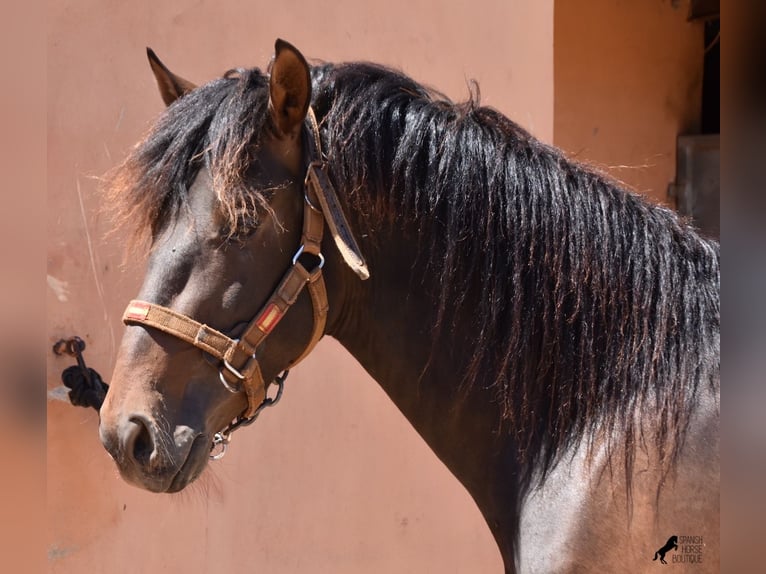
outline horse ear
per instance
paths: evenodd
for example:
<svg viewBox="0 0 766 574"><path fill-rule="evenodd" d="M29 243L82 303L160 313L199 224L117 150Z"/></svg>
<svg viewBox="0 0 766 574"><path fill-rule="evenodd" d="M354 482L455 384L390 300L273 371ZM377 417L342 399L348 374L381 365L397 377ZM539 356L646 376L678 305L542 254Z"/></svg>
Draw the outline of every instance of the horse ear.
<svg viewBox="0 0 766 574"><path fill-rule="evenodd" d="M292 44L277 38L275 45L275 54L270 71L270 98L269 107L274 124L283 135L293 137L300 133L300 129L308 110L311 98L311 83L309 66L302 54Z"/></svg>
<svg viewBox="0 0 766 574"><path fill-rule="evenodd" d="M167 107L182 96L196 88L196 85L172 73L160 60L151 48L146 48L148 59L156 80L162 98Z"/></svg>

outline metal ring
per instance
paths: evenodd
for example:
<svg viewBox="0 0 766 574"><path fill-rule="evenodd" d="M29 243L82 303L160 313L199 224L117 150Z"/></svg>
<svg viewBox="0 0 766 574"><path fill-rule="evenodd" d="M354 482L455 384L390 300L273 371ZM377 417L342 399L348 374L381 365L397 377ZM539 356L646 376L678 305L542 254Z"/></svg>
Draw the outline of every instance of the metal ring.
<svg viewBox="0 0 766 574"><path fill-rule="evenodd" d="M245 381L246 377L235 368L223 357L222 362L225 368L240 381ZM234 387L226 381L222 371L219 368L219 379L226 389L233 393L237 393L242 390ZM240 340L239 338L231 339L235 344L239 344ZM256 354L254 351L251 356L252 360L256 358Z"/></svg>
<svg viewBox="0 0 766 574"><path fill-rule="evenodd" d="M269 399L269 406L274 406L281 399L284 389L284 383L286 376L287 370L284 371L284 376L279 376L274 379L278 387L277 394L273 399Z"/></svg>
<svg viewBox="0 0 766 574"><path fill-rule="evenodd" d="M243 375L236 369L225 359L222 360L222 361L225 368L241 381L244 381L246 377Z"/></svg>
<svg viewBox="0 0 766 574"><path fill-rule="evenodd" d="M233 394L238 394L242 390L237 388L229 384L221 370L218 371L219 376L219 380L226 389Z"/></svg>
<svg viewBox="0 0 766 574"><path fill-rule="evenodd" d="M303 254L305 247L303 243L298 249L294 256L292 260L292 265L296 265L298 258ZM319 258L320 262L316 269L322 269L325 263L325 259L321 252L314 255Z"/></svg>
<svg viewBox="0 0 766 574"><path fill-rule="evenodd" d="M321 208L315 206L308 196L308 195L305 189L304 190L304 199L309 208L316 212L321 214L322 212Z"/></svg>
<svg viewBox="0 0 766 574"><path fill-rule="evenodd" d="M213 440L211 447L211 453L217 446L221 445L221 451L218 453L209 455L209 460L220 460L226 453L228 445L230 439L229 435L225 435L219 432L214 435Z"/></svg>

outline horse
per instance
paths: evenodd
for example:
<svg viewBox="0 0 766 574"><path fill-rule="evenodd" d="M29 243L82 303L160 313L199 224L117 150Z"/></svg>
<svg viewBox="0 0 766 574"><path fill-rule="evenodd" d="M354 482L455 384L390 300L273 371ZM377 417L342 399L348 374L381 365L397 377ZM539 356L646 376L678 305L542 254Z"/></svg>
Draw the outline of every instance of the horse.
<svg viewBox="0 0 766 574"><path fill-rule="evenodd" d="M144 138L109 176L106 196L118 220L132 225L132 239L150 244L145 280L123 316L126 327L100 418L100 439L126 481L152 492L178 492L189 484L226 448L230 436L278 399L286 375L324 335L336 338L371 375L475 501L498 545L506 572L622 571L648 568L655 540L679 531L705 537L705 560L694 568L718 570L720 361L719 244L703 237L668 208L651 203L594 168L572 160L471 95L460 104L388 67L363 62L310 64L292 44L279 39L267 70L237 68L200 87L169 70L150 49L147 54L166 108Z"/></svg>
<svg viewBox="0 0 766 574"><path fill-rule="evenodd" d="M665 544L655 552L653 560L655 562L658 558L662 564L667 564L665 557L666 553L672 550L678 550L678 536L672 535Z"/></svg>

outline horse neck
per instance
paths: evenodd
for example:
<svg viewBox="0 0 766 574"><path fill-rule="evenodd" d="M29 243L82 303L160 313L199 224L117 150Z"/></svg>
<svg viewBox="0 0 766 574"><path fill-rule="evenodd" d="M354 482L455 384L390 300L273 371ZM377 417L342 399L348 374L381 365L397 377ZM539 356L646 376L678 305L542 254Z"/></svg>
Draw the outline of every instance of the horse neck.
<svg viewBox="0 0 766 574"><path fill-rule="evenodd" d="M437 313L438 276L424 265L411 229L395 223L376 230L375 239L354 215L349 213L352 226L358 234L370 271L370 279L362 282L344 265L333 246L327 246L327 284L330 307L329 334L337 339L372 376L437 456L472 496L488 524L507 563L514 561L520 511L519 470L511 436L500 432L501 411L492 391L485 385L463 385L459 373L464 372L471 353L473 334L461 317L457 322L462 324L450 345L434 345L433 327Z"/></svg>
<svg viewBox="0 0 766 574"><path fill-rule="evenodd" d="M495 480L508 474L508 466L516 459L506 451L508 442L498 433L501 414L492 392L484 388L462 386L457 374L465 371L470 355L457 348L470 349L472 334L468 328L460 329L451 346L434 346L434 324L437 312L438 277L424 265L413 230L395 223L376 229L374 240L359 220L350 213L351 225L358 231L371 274L367 281L361 281L347 269L334 253L329 256L326 268L330 274L327 279L331 310L329 333L343 345L378 383L436 454L473 495L480 507L502 506L503 510L512 508L510 492L513 480ZM500 504L490 485L502 481L505 500Z"/></svg>
<svg viewBox="0 0 766 574"><path fill-rule="evenodd" d="M338 313L333 313L329 333L341 342L360 362L384 389L406 416L417 426L417 418L427 418L431 422L441 423L448 413L463 409L462 400L474 398L471 393L461 389L455 374L465 371L466 361L465 353L456 352L455 348L438 347L433 344L437 309L438 277L424 267L412 236L395 225L377 232L374 242L362 242L372 277L364 282L344 270L340 277L343 301L338 302ZM467 349L472 334L464 328L461 332ZM328 291L335 291L336 278L328 278ZM428 429L423 429L424 438L428 433ZM441 428L439 435L448 429ZM329 302L333 306L332 293Z"/></svg>

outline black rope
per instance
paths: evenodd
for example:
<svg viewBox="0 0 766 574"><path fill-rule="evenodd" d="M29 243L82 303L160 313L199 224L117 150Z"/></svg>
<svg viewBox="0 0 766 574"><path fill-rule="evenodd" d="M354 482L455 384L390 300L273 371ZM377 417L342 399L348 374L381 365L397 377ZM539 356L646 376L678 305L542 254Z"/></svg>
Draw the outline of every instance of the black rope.
<svg viewBox="0 0 766 574"><path fill-rule="evenodd" d="M79 365L72 365L64 370L61 375L62 382L70 390L68 394L71 404L75 406L79 406L87 408L91 407L99 411L105 398L108 387L98 372L91 368L85 367L83 368Z"/></svg>

